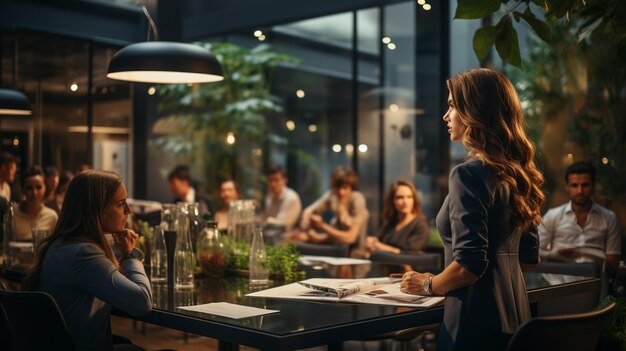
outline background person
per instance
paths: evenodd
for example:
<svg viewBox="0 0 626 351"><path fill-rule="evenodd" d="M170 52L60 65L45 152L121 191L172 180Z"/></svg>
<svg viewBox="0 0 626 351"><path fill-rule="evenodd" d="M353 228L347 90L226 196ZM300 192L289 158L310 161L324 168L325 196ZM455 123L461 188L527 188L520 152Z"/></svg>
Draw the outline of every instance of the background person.
<svg viewBox="0 0 626 351"><path fill-rule="evenodd" d="M32 234L33 230L45 230L51 233L57 221L58 217L57 213L44 205L45 184L44 183L44 173L39 166L33 166L24 172L21 177L22 193L25 198L14 211L14 223L15 239L19 241L28 241L32 240Z"/></svg>
<svg viewBox="0 0 626 351"><path fill-rule="evenodd" d="M14 180L17 169L17 158L13 155L7 152L2 152L0 155L0 197L6 198L5 199L10 202L12 199L11 186Z"/></svg>
<svg viewBox="0 0 626 351"><path fill-rule="evenodd" d="M606 269L611 272L617 270L621 253L621 236L617 218L614 212L599 205L592 200L595 187L596 169L588 162L577 162L567 168L564 176L566 190L570 198L569 202L547 211L539 228L540 244L540 255L542 260L547 261L576 262L589 262L606 263ZM553 282L571 282L580 278L569 276L544 274L547 280Z"/></svg>
<svg viewBox="0 0 626 351"><path fill-rule="evenodd" d="M285 169L279 166L272 166L266 171L268 192L265 198L263 215L263 219L266 224L283 227L287 231L291 230L298 220L302 210L302 205L299 195L292 189L287 186L287 177Z"/></svg>
<svg viewBox="0 0 626 351"><path fill-rule="evenodd" d="M297 240L306 241L322 244L350 244L350 255L356 257L365 255L366 251L365 234L367 230L367 222L369 215L366 205L366 200L362 193L355 190L358 183L358 178L355 172L349 167L339 166L333 172L331 176L331 183L332 189L326 193L303 211L301 223L302 232L297 235ZM332 218L329 223L324 222L322 215L327 211L331 212Z"/></svg>
<svg viewBox="0 0 626 351"><path fill-rule="evenodd" d="M504 350L515 330L531 316L522 268L538 262L538 237L535 226L541 221L541 205L545 197L540 188L544 179L534 162L535 147L525 132L521 105L514 87L506 77L495 71L480 68L460 73L447 81L449 92L448 102L449 108L444 117L452 142L462 142L468 151L468 158L450 172L449 192L437 217L437 224L444 246L446 268L439 274L408 272L403 275L401 290L408 293L445 295L444 319L439 334L437 345L438 350Z"/></svg>
<svg viewBox="0 0 626 351"><path fill-rule="evenodd" d="M228 211L232 202L239 199L240 197L238 186L236 182L232 179L226 179L220 182L219 191L220 205L218 206L218 210L215 215L215 220L218 224L218 229L223 231L227 229L228 223Z"/></svg>
<svg viewBox="0 0 626 351"><path fill-rule="evenodd" d="M46 206L54 210L58 214L59 214L63 204L65 195L68 187L69 183L74 176L74 174L70 171L64 171L59 178L59 183L55 192L54 200L50 200L45 203Z"/></svg>
<svg viewBox="0 0 626 351"><path fill-rule="evenodd" d="M191 184L191 177L189 168L183 165L179 165L170 172L168 179L170 190L174 197L172 201L174 203L181 202L194 203L198 203L199 219L204 219L206 215L212 216L214 214L214 210L207 196L206 196L195 189Z"/></svg>
<svg viewBox="0 0 626 351"><path fill-rule="evenodd" d="M126 202L127 194L119 176L115 173L92 170L88 170L77 175L69 185L64 206L61 211L59 222L51 236L44 240L37 248L37 262L26 278L23 285L25 289L47 292L54 297L64 317L77 350L114 350L111 332L110 309L114 307L132 315L143 315L149 313L152 307L152 294L150 284L142 263L132 255L133 250L138 240L138 235L132 231L124 228L130 209ZM113 251L105 237L105 233L111 233L114 239L114 244L122 255L119 260L114 256ZM124 345L126 351L133 346Z"/></svg>
<svg viewBox="0 0 626 351"><path fill-rule="evenodd" d="M414 186L411 182L403 180L398 180L392 184L385 196L383 211L383 225L375 235L367 237L367 248L370 253L377 251L385 251L400 254L418 254L424 251L428 242L430 231L427 218L421 210L421 205L418 194Z"/></svg>
<svg viewBox="0 0 626 351"><path fill-rule="evenodd" d="M54 200L57 188L59 184L60 179L59 172L56 167L50 166L46 166L43 170L45 175L44 182L46 187L46 191L44 195L44 202L48 202Z"/></svg>

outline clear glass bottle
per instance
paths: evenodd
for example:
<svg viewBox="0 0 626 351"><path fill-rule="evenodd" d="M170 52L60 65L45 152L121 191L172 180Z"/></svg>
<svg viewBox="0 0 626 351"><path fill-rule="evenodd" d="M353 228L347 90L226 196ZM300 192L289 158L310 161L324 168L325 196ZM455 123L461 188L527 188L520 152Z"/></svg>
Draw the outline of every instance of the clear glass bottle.
<svg viewBox="0 0 626 351"><path fill-rule="evenodd" d="M197 259L204 273L209 276L216 277L223 276L226 263L226 252L220 240L220 235L217 226L217 222L213 221L207 221L206 226L199 236L196 247Z"/></svg>
<svg viewBox="0 0 626 351"><path fill-rule="evenodd" d="M189 229L189 224L188 213L179 206L179 211L177 225L178 229L176 239L176 244L174 260L174 278L175 288L180 289L194 288L194 269L195 265Z"/></svg>
<svg viewBox="0 0 626 351"><path fill-rule="evenodd" d="M154 240L150 258L151 274L151 281L154 283L163 283L167 281L168 262L167 259L167 250L164 237L164 233L162 227L159 225L154 227L154 235L153 240Z"/></svg>
<svg viewBox="0 0 626 351"><path fill-rule="evenodd" d="M263 232L261 228L255 228L252 243L250 247L249 264L249 279L250 285L267 285L269 281L269 273L267 265L268 263L263 236Z"/></svg>
<svg viewBox="0 0 626 351"><path fill-rule="evenodd" d="M202 232L203 228L202 229L199 213L199 203L187 203L187 209L189 221L189 227L192 244L195 245L201 232Z"/></svg>

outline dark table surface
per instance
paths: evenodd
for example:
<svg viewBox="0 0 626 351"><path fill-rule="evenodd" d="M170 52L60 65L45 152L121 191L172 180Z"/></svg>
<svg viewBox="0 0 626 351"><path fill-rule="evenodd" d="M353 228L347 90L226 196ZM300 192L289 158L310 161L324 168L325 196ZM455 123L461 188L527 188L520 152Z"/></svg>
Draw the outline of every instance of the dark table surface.
<svg viewBox="0 0 626 351"><path fill-rule="evenodd" d="M238 343L261 349L274 350L288 350L323 345L338 349L341 342L412 327L441 322L443 314L443 306L423 309L350 303L338 303L251 297L244 296L257 288L251 288L246 277L229 276L222 278L197 277L193 290L177 290L166 284L153 286L154 311L146 317L127 317L220 340L220 349L236 349ZM531 304L554 295L571 295L597 288L600 279L590 277L575 283L552 286L537 273L527 273L526 278ZM236 319L178 309L181 306L210 303L223 302L281 311L279 313L255 317ZM375 263L346 268L311 266L305 267L307 278L344 276L348 273L355 277L384 276L388 272ZM286 282L273 281L268 287L282 285Z"/></svg>

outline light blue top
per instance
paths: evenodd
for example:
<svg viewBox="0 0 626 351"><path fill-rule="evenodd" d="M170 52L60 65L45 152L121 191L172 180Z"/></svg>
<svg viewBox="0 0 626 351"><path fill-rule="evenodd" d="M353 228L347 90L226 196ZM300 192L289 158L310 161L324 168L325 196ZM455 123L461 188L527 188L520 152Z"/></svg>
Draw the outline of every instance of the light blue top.
<svg viewBox="0 0 626 351"><path fill-rule="evenodd" d="M151 287L142 263L135 259L126 259L120 262L120 271L115 267L100 247L92 243L69 243L58 240L51 245L44 258L38 283L37 290L47 292L54 297L65 319L77 350L113 350L111 331L110 312L111 306L133 315L144 315L150 312L153 305Z"/></svg>

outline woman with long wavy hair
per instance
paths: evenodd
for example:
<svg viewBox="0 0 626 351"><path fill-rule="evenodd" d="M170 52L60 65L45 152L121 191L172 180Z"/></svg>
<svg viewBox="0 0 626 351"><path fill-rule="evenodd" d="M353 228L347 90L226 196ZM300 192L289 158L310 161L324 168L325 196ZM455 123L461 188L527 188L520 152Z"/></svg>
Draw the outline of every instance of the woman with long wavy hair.
<svg viewBox="0 0 626 351"><path fill-rule="evenodd" d="M404 180L396 180L390 187L385 196L383 210L383 222L381 227L378 232L374 235L367 237L367 248L370 253L377 251L385 251L400 254L418 254L424 251L428 242L430 229L426 215L422 212L420 199L415 187L411 182Z"/></svg>
<svg viewBox="0 0 626 351"><path fill-rule="evenodd" d="M438 339L438 350L504 350L516 328L531 317L523 274L524 269L538 262L538 240L536 226L541 220L540 207L544 200L542 189L543 177L534 161L535 147L525 131L520 101L511 82L500 73L487 69L475 69L458 74L446 82L449 90L448 110L443 117L452 141L462 142L468 151L467 159L452 170L449 179L449 192L437 217L437 226L444 244L446 269L439 274L408 272L403 275L401 290L411 293L446 295L444 317Z"/></svg>
<svg viewBox="0 0 626 351"><path fill-rule="evenodd" d="M82 171L70 181L57 224L52 234L36 247L37 259L34 267L27 276L23 284L23 289L47 292L54 297L65 319L77 350L113 350L110 317L111 306L134 315L148 314L153 306L151 288L142 263L134 257L133 251L139 236L131 230L124 228L130 209L126 202L127 194L120 177L116 173L93 170ZM104 234L111 234L121 255L118 261Z"/></svg>

